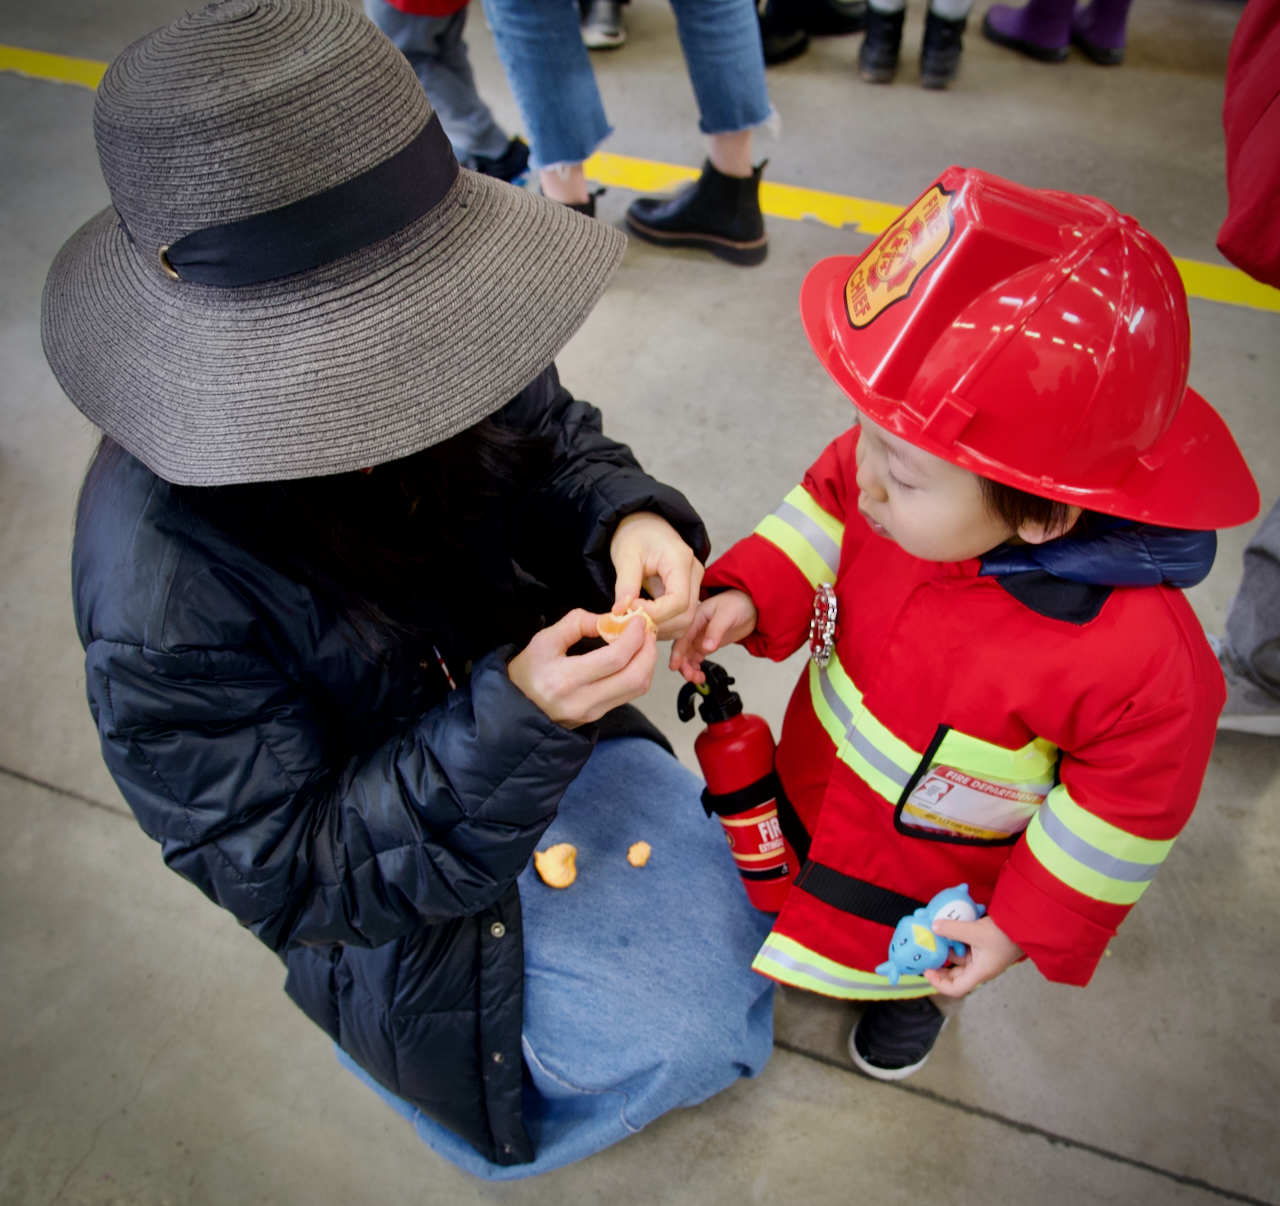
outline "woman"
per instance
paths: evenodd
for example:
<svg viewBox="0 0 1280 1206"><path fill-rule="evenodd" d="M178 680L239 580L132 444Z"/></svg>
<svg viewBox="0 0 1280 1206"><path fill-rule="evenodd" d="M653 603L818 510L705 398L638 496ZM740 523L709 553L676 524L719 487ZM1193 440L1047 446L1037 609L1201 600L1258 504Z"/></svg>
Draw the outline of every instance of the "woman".
<svg viewBox="0 0 1280 1206"><path fill-rule="evenodd" d="M624 240L612 229L459 167L407 62L342 0L228 0L145 37L114 62L98 92L94 131L114 205L73 235L51 268L42 316L46 354L69 396L106 436L83 491L72 563L91 708L107 763L145 831L161 843L165 860L282 956L290 996L339 1044L344 1061L409 1116L436 1150L482 1177L524 1176L578 1159L764 1065L770 1045L770 995L746 968L765 927L748 911L723 850L695 807L698 788L626 702L647 690L657 643L635 620L613 646L571 654L596 621L576 603L623 611L640 596L663 636L683 631L696 599L706 534L682 495L650 479L547 367L616 271ZM583 860L579 885L555 894L524 869L543 837L574 841ZM642 873L619 856L641 837L656 849Z"/></svg>

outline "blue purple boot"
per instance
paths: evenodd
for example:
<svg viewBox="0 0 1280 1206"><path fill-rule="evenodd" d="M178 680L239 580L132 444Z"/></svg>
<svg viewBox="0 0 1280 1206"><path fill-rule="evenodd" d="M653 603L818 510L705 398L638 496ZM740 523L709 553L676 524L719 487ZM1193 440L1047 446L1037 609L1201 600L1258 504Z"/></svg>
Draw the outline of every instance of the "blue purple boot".
<svg viewBox="0 0 1280 1206"><path fill-rule="evenodd" d="M1132 0L1095 0L1081 10L1072 19L1070 41L1095 63L1106 66L1120 65L1125 56L1127 18Z"/></svg>
<svg viewBox="0 0 1280 1206"><path fill-rule="evenodd" d="M1072 18L1076 0L1030 0L1023 8L1015 8L1001 4L994 5L987 11L982 24L982 33L991 42L1012 49L1029 57L1046 62L1062 62L1068 57L1072 35Z"/></svg>

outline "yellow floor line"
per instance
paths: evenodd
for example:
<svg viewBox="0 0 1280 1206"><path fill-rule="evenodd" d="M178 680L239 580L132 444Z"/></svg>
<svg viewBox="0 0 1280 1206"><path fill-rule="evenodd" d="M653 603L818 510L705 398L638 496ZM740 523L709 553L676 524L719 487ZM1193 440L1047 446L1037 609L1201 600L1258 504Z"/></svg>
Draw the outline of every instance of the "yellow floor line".
<svg viewBox="0 0 1280 1206"><path fill-rule="evenodd" d="M1280 312L1280 291L1255 280L1239 269L1178 257L1174 257L1189 297L1195 297L1237 306Z"/></svg>
<svg viewBox="0 0 1280 1206"><path fill-rule="evenodd" d="M761 187L761 208L766 215L793 220L812 218L836 229L851 227L870 236L882 232L901 212L901 207L887 203L765 181ZM1189 297L1280 313L1280 291L1260 283L1233 267L1174 257ZM698 169L597 151L584 165L587 177L594 182L638 192L664 192L699 176Z"/></svg>
<svg viewBox="0 0 1280 1206"><path fill-rule="evenodd" d="M11 71L30 77L53 82L75 84L95 91L107 67L106 63L0 45L0 71Z"/></svg>
<svg viewBox="0 0 1280 1206"><path fill-rule="evenodd" d="M799 221L808 217L836 229L851 228L867 235L879 234L902 212L898 205L767 181L761 186L761 208L772 217ZM1189 296L1231 305L1280 313L1280 291L1257 282L1236 268L1181 258L1174 258ZM596 183L642 193L663 193L699 176L695 168L597 151L584 165L588 178ZM0 45L0 71L11 71L39 79L96 89L106 68L106 63Z"/></svg>

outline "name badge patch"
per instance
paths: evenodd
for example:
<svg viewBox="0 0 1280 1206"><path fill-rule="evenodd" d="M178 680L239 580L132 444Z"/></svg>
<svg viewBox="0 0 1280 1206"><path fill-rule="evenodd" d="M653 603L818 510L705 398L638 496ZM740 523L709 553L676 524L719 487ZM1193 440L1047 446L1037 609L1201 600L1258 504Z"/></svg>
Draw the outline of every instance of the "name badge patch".
<svg viewBox="0 0 1280 1206"><path fill-rule="evenodd" d="M953 234L952 195L935 185L884 233L855 269L845 285L845 301L849 321L856 330L866 327L889 306L908 295L919 276L939 255Z"/></svg>
<svg viewBox="0 0 1280 1206"><path fill-rule="evenodd" d="M956 836L997 841L1024 831L1049 792L1049 784L1004 783L976 778L949 766L935 765L917 785L903 805L902 822Z"/></svg>

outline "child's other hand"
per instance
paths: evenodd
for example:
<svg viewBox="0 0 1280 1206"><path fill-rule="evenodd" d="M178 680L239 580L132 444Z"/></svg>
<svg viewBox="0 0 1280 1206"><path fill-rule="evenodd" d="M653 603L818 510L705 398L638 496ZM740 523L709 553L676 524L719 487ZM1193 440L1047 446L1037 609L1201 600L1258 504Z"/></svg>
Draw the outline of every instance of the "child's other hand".
<svg viewBox="0 0 1280 1206"><path fill-rule="evenodd" d="M938 993L950 997L963 997L980 984L996 977L1023 956L1023 952L996 924L989 916L975 921L935 920L932 931L940 936L967 944L968 953L941 969L924 971L925 976Z"/></svg>
<svg viewBox="0 0 1280 1206"><path fill-rule="evenodd" d="M727 590L700 602L689 628L673 644L668 668L681 673L689 682L702 683L706 678L700 667L704 657L725 645L743 640L754 631L758 620L758 612L749 595L739 590Z"/></svg>

